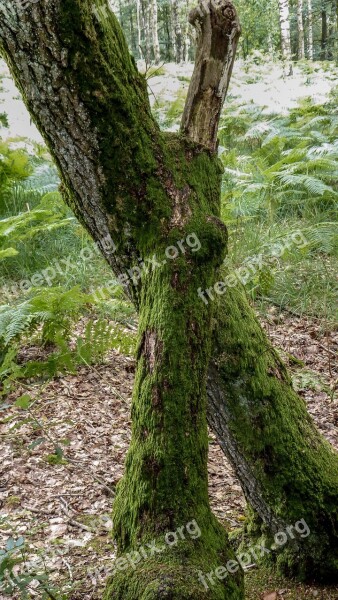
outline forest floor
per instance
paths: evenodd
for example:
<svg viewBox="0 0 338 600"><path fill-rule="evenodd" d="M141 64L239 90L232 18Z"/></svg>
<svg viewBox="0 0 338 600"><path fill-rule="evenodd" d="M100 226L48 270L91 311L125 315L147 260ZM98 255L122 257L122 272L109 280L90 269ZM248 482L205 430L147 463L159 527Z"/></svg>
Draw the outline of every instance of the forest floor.
<svg viewBox="0 0 338 600"><path fill-rule="evenodd" d="M81 369L77 374L55 379L43 385L21 385L6 403L11 405L19 395L29 392L36 402L29 415L14 407L8 411L1 425L1 499L0 528L3 539L24 537L24 566L27 572L41 571L48 574L48 586L62 591L69 600L98 600L115 553L110 534L112 523L110 516L115 487L123 473L124 460L130 439L130 405L135 366L132 358L113 352L102 366ZM334 364L334 355L338 349L338 333L322 331L320 323L284 313L279 314L272 307L263 322L271 339L289 363L296 384L321 432L338 450L338 402L333 398L338 376L338 366ZM230 532L240 528L245 518L245 501L238 481L215 440L210 436L209 469L211 506L214 512ZM246 574L247 598L251 600L263 598L271 599L300 600L314 598L333 600L338 598L338 589L302 585L281 579L259 567ZM41 598L38 582L30 583L31 598ZM64 447L62 456L55 455L55 446ZM1 600L9 597L0 595Z"/></svg>
<svg viewBox="0 0 338 600"><path fill-rule="evenodd" d="M286 76L282 63L273 63L258 59L244 62L240 60L236 61L229 89L228 98L235 97L241 98L248 104L254 104L262 108L263 112L267 114L284 114L289 110L296 107L301 100L310 96L314 102L319 104L325 102L338 79L338 68L331 62L311 63L311 68L307 61L299 62L294 66L292 76ZM178 65L174 63L169 63L162 67L152 67L146 74L148 82L149 95L152 106L167 106L181 96L187 92L193 69L193 63ZM5 136L12 137L25 137L42 143L42 138L32 121L18 93L4 60L0 60L1 95L0 110L8 115L9 127L3 131ZM138 67L145 72L145 66L141 62Z"/></svg>

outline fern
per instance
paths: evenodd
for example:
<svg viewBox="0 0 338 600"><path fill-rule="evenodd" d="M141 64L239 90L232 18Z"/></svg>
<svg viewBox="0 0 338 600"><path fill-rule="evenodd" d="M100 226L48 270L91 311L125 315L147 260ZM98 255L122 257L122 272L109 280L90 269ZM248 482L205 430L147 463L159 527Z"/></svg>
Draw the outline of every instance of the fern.
<svg viewBox="0 0 338 600"><path fill-rule="evenodd" d="M73 338L73 332L74 326L84 311L91 304L91 297L83 293L77 287L70 290L65 290L58 288L47 289L37 294L30 299L14 307L8 306L0 306L0 382L2 379L3 393L8 393L12 382L16 379L31 377L51 377L68 372L75 372L78 365L88 365L101 362L106 354L114 348L126 354L133 354L135 342L132 335L127 333L118 325L113 326L108 319L89 320L85 328L84 335ZM48 355L47 360L39 361L30 361L20 365L15 361L20 345L27 343L28 339L36 344L48 345L56 349Z"/></svg>

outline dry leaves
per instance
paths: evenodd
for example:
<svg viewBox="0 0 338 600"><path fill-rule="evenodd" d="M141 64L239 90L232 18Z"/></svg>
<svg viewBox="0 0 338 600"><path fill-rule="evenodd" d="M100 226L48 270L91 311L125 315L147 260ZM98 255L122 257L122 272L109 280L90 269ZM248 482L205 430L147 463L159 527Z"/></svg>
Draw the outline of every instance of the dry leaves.
<svg viewBox="0 0 338 600"><path fill-rule="evenodd" d="M4 541L9 537L22 535L27 541L28 559L34 562L42 552L52 581L66 592L70 600L94 600L100 598L107 570L114 560L115 551L110 535L112 524L110 515L115 485L122 476L125 456L130 442L130 402L133 383L134 361L113 351L106 364L95 368L81 368L77 374L53 380L46 385L39 398L39 385L21 386L9 401L27 392L38 399L33 412L52 438L62 445L67 462L55 465L48 463L48 456L56 450L48 439L32 448L31 443L44 437L44 433L37 423L26 423L12 429L25 416L14 409L8 412L15 417L15 421L1 423L0 430L2 441L0 448L0 516L6 516L0 528L0 535ZM328 354L319 349L327 340L319 326L309 322L286 317L282 324L268 324L267 328L274 343L303 360L309 368L330 385L331 373L335 373L332 359L329 370ZM240 485L213 436L211 436L209 458L209 478L211 505L216 515L230 530L239 527L244 518L245 502ZM310 411L324 435L338 447L337 434L334 422L338 406L321 388L302 391ZM275 600L288 597L275 592L268 592L263 600ZM332 350L338 339L332 335L329 341ZM56 555L55 548L61 551L61 555Z"/></svg>

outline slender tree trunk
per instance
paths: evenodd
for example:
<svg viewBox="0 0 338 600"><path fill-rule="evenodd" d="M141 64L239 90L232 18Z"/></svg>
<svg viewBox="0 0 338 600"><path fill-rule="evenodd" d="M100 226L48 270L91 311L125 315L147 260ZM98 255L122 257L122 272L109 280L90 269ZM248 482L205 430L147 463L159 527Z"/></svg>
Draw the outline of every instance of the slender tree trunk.
<svg viewBox="0 0 338 600"><path fill-rule="evenodd" d="M312 0L307 0L308 22L308 57L311 61L312 60L314 59L314 55L313 34L313 11Z"/></svg>
<svg viewBox="0 0 338 600"><path fill-rule="evenodd" d="M129 6L128 4L129 12L130 36L131 44L131 49L133 54L136 59L139 54L138 45L137 34L135 30L134 13L134 4L133 0L129 0Z"/></svg>
<svg viewBox="0 0 338 600"><path fill-rule="evenodd" d="M281 43L282 57L286 64L288 69L292 70L291 63L291 46L290 23L290 19L289 0L279 0L279 11L281 34Z"/></svg>
<svg viewBox="0 0 338 600"><path fill-rule="evenodd" d="M305 55L305 40L304 36L303 13L303 0L297 0L297 16L298 38L298 59L304 59Z"/></svg>
<svg viewBox="0 0 338 600"><path fill-rule="evenodd" d="M191 44L190 33L190 29L188 19L185 27L184 40L184 62L187 63L189 62L189 53ZM189 0L186 0L186 6L187 14L189 11Z"/></svg>
<svg viewBox="0 0 338 600"><path fill-rule="evenodd" d="M136 600L173 599L244 600L242 571L214 579L214 584L206 592L204 575L235 559L225 531L212 514L208 500L207 458L206 383L211 350L213 306L201 305L196 292L197 286L210 286L226 252L227 232L219 217L221 174L217 157L217 123L228 84L238 39L239 27L235 10L228 1L210 5L200 16L199 57L204 53L204 64L213 68L201 73L201 61L196 64L193 82L209 80L213 85L212 93L197 95L194 83L186 119L188 136L167 136L161 133L151 114L145 79L137 72L115 16L108 14L102 22L92 14L92 0L40 0L22 19L20 10L8 0L0 4L0 40L1 48L30 111L44 137L60 171L65 198L106 254L103 239L109 235L115 240L116 252L108 259L116 275L125 283L125 272L138 266L140 256L157 263L143 272L142 285L131 284L129 292L140 312L136 378L132 409L132 439L126 463L125 475L119 486L114 506L114 531L120 555L114 575L105 592L105 599ZM209 112L211 138L205 139L205 127L199 129L194 112L205 115ZM189 243L191 238L200 240L200 251L195 253ZM188 244L183 253L176 254L177 242ZM201 535L189 538L189 523ZM93 8L102 11L101 0Z"/></svg>
<svg viewBox="0 0 338 600"><path fill-rule="evenodd" d="M163 9L163 20L165 25L166 39L167 39L166 44L166 57L165 57L167 62L172 62L174 53L173 46L172 32L171 19L171 7L167 3Z"/></svg>
<svg viewBox="0 0 338 600"><path fill-rule="evenodd" d="M179 6L179 0L171 0L172 24L172 36L174 41L175 57L175 63L181 63L183 56L182 54L183 50L183 38L181 25L180 21Z"/></svg>
<svg viewBox="0 0 338 600"><path fill-rule="evenodd" d="M140 0L136 0L136 13L137 23L138 43L138 52L141 59L145 57L143 55L142 44L142 35L141 14L141 9Z"/></svg>
<svg viewBox="0 0 338 600"><path fill-rule="evenodd" d="M321 60L326 60L327 58L328 29L327 17L327 13L325 9L323 8L321 12L321 22L322 26L321 39Z"/></svg>
<svg viewBox="0 0 338 600"><path fill-rule="evenodd" d="M150 23L152 42L154 61L157 65L160 61L160 47L158 33L158 11L157 0L151 0L150 7Z"/></svg>
<svg viewBox="0 0 338 600"><path fill-rule="evenodd" d="M141 14L142 43L142 53L144 57L147 67L152 63L151 49L152 45L151 34L150 6L150 5L148 0L140 0Z"/></svg>
<svg viewBox="0 0 338 600"><path fill-rule="evenodd" d="M256 515L248 528L254 538L274 536L277 532L287 532L287 528L304 519L312 533L302 540L290 540L277 554L279 568L288 575L295 575L303 579L315 579L329 582L338 580L338 455L317 431L307 411L304 400L294 391L288 374L277 353L272 347L249 306L244 293L240 289L230 288L225 295L214 300L218 305L214 331L213 356L209 372L208 387L209 404L208 421L225 453L231 462L240 481L246 497Z"/></svg>

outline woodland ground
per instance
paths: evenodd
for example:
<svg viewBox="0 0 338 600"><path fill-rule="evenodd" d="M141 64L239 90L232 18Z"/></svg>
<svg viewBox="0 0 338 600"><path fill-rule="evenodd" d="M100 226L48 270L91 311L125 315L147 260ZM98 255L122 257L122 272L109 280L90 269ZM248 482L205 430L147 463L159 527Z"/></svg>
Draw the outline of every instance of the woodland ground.
<svg viewBox="0 0 338 600"><path fill-rule="evenodd" d="M100 364L80 367L76 373L53 378L44 382L29 380L19 381L6 399L7 410L1 424L0 532L2 540L24 538L22 549L26 571L47 574L45 585L58 600L98 600L105 580L105 569L112 564L115 553L110 537L111 521L110 514L115 485L122 476L124 460L130 437L130 403L134 372L134 359L114 349ZM289 365L296 385L323 435L338 449L338 401L335 393L338 379L338 367L335 361L338 348L338 333L334 324L332 296L325 297L319 283L318 289L311 292L314 298L289 303L286 310L280 296L253 296L259 316L271 339ZM264 115L286 114L306 97L312 97L315 105L327 100L337 78L338 69L326 64L309 68L306 63L296 66L293 78L283 77L282 65L237 63L230 91L230 100L258 106ZM245 501L237 480L214 439L210 437L209 467L211 504L216 515L230 532L237 532L245 519ZM166 129L176 128L192 66L167 65L160 72L148 73L153 107ZM247 598L273 600L338 599L338 589L302 585L279 578L264 569L255 567L246 573ZM0 110L9 113L9 129L4 133L39 138L18 98L13 104L12 97L17 94L9 79L4 79L4 102ZM232 240L233 247L241 246L238 260L240 265L245 247L247 254L253 251L251 238L244 226L235 230ZM20 363L39 357L46 351L26 340L20 350ZM89 267L68 278L67 285L90 282L93 273ZM28 392L35 401L29 414L14 405L16 399ZM127 318L119 320L130 337L136 334L136 318L130 310ZM42 598L41 586L34 578L30 583L28 598ZM108 274L104 266L100 266L97 282ZM28 266L24 262L15 276L20 279ZM87 315L75 326L79 332L83 331ZM19 125L14 126L14 116L18 108L21 115ZM330 268L331 259L322 254L317 261L327 261ZM15 279L10 266L5 277ZM55 454L55 447L63 446L62 455ZM0 593L0 600L10 597ZM289 273L294 264L290 258ZM11 598L24 598L18 593Z"/></svg>

